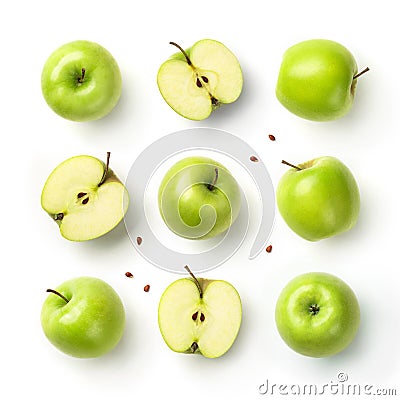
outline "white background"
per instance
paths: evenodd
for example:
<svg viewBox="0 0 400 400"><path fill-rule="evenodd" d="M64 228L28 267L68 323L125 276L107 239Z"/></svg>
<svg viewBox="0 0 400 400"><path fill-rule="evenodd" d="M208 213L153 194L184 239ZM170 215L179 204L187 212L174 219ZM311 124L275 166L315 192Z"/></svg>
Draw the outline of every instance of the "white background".
<svg viewBox="0 0 400 400"><path fill-rule="evenodd" d="M348 374L350 384L368 384L378 388L396 388L400 394L399 301L398 210L399 96L398 15L395 1L368 2L278 1L182 1L146 2L73 0L66 1L3 1L0 12L2 147L1 232L2 252L0 288L1 308L1 353L0 398L82 399L189 398L211 398L258 399L258 387L268 380L270 384L334 384L340 371ZM244 139L258 151L268 168L275 186L287 168L279 162L284 158L296 164L321 155L337 156L352 170L360 186L362 208L358 225L348 233L317 243L306 242L290 231L278 214L270 241L274 251L262 254L252 262L246 259L252 238L248 238L238 253L224 265L208 273L206 277L230 280L242 296L244 320L236 342L227 355L215 360L172 353L162 341L157 324L157 305L164 288L179 276L154 268L135 251L122 224L107 236L87 243L74 243L64 240L40 206L40 193L47 176L58 163L73 155L89 154L103 159L107 150L112 152L111 166L124 180L136 156L153 141L171 132L197 126L220 128ZM281 340L274 325L274 307L279 292L291 278L305 271L330 271L350 284L359 298L363 317L358 337L346 351L332 358L312 359L295 354ZM299 41L318 37L336 40L352 50L360 69L369 66L371 71L359 80L355 102L349 115L333 123L313 123L293 116L276 101L274 90L281 57L286 48ZM127 315L127 331L117 349L103 357L90 360L73 359L55 350L43 335L40 324L40 312L47 288L79 275L97 276L109 282L123 298ZM47 56L61 44L76 39L94 40L108 49L118 61L123 77L123 95L116 109L103 120L87 123L72 123L55 115L44 102L40 86L40 73ZM241 62L245 83L240 99L201 122L189 121L175 114L163 100L156 85L157 67L175 51L168 43L171 39L186 47L205 37L217 39L230 48ZM125 278L125 271L134 273L134 279ZM149 293L142 291L145 284L152 285ZM269 133L276 135L276 142L268 140Z"/></svg>

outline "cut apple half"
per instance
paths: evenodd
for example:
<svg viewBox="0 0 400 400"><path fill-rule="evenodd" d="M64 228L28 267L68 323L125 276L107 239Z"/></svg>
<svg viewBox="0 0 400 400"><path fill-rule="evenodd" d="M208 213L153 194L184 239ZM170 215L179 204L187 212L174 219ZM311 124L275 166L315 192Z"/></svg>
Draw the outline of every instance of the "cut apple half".
<svg viewBox="0 0 400 400"><path fill-rule="evenodd" d="M197 42L190 48L186 50L174 42L169 43L179 48L179 52L162 64L158 72L157 81L159 89L163 97L170 107L183 117L194 120L202 120L206 118L220 105L234 102L241 94L243 83L243 77L240 65L235 55L223 44L215 40L204 39Z"/></svg>
<svg viewBox="0 0 400 400"><path fill-rule="evenodd" d="M84 241L93 239L103 235L116 227L123 218L129 205L129 196L125 187L109 167L109 161L110 153L107 153L107 164L92 156L82 155L69 158L54 169L45 183L41 197L42 208L58 223L61 235L70 241Z"/></svg>
<svg viewBox="0 0 400 400"><path fill-rule="evenodd" d="M182 278L171 283L164 292L160 300L158 312L158 320L160 331L164 340L171 350L181 353L199 353L208 358L217 358L226 353L232 346L239 332L242 316L242 308L239 294L231 284L222 280L213 280L190 278Z"/></svg>

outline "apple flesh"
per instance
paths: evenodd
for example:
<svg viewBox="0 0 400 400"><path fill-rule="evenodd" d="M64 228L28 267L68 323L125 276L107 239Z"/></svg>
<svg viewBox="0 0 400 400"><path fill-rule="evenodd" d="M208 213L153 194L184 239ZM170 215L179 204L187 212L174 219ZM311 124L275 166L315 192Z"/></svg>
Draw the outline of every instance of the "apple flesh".
<svg viewBox="0 0 400 400"><path fill-rule="evenodd" d="M317 158L289 169L280 179L277 189L277 204L281 215L289 227L301 237L310 241L316 241L337 235L354 227L358 219L360 207L360 195L356 181L350 170L337 158L327 156Z"/></svg>
<svg viewBox="0 0 400 400"><path fill-rule="evenodd" d="M64 282L55 289L48 289L49 294L43 304L41 314L41 324L46 337L57 349L70 356L81 358L92 358L101 356L112 350L119 342L123 335L125 324L125 311L122 301L114 289L104 281L94 277L79 277Z"/></svg>
<svg viewBox="0 0 400 400"><path fill-rule="evenodd" d="M236 57L228 48L218 41L209 39L204 39L195 43L191 48L184 50L176 43L169 42L180 49L178 53L162 64L158 71L157 82L161 95L170 107L183 117L194 120L204 120L217 108L222 104L232 103L237 100L241 93L243 84L243 78L240 65Z"/></svg>
<svg viewBox="0 0 400 400"><path fill-rule="evenodd" d="M356 89L357 79L361 74L357 74L358 67L354 58L347 48L334 41L322 39L313 39L298 43L291 47L285 52L280 68L276 89L276 95L281 104L296 115L309 120L320 121L326 121L338 119L348 113L352 106Z"/></svg>
<svg viewBox="0 0 400 400"><path fill-rule="evenodd" d="M167 287L160 299L158 311L158 322L161 334L168 347L175 352L192 354L199 353L208 358L217 358L226 353L232 346L238 334L241 325L242 311L240 296L234 287L228 282L221 280L198 279L193 276L189 278L183 278L175 281Z"/></svg>
<svg viewBox="0 0 400 400"><path fill-rule="evenodd" d="M49 176L42 190L41 201L42 207L59 226L60 232L63 237L72 241L86 241L102 236L118 225L126 213L129 203L129 196L125 187L109 167L109 152L106 164L97 158L86 155L75 156L66 160L56 167Z"/></svg>
<svg viewBox="0 0 400 400"><path fill-rule="evenodd" d="M43 96L52 110L62 117L74 121L86 121L100 119L109 113L118 103L122 89L122 81L119 67L113 56L102 46L93 42L82 40L77 40L63 45L54 51L47 60L42 71L41 84Z"/></svg>
<svg viewBox="0 0 400 400"><path fill-rule="evenodd" d="M239 214L241 201L241 194L239 186L235 179L223 165L207 157L188 157L179 161L170 168L164 177L160 185L158 197L158 204L161 215L168 228L176 234L187 239L208 239L218 235L229 229Z"/></svg>
<svg viewBox="0 0 400 400"><path fill-rule="evenodd" d="M354 292L344 281L333 275L321 272L311 272L297 276L287 284L280 294L276 304L275 315L276 324L280 335L287 345L295 351L306 356L320 358L334 355L346 349L354 339L358 331L360 322L360 310L358 301Z"/></svg>

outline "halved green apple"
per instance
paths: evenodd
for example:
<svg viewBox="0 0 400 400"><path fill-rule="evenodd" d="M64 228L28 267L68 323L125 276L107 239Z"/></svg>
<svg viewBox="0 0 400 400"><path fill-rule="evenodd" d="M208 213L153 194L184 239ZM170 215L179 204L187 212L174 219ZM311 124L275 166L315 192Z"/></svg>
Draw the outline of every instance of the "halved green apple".
<svg viewBox="0 0 400 400"><path fill-rule="evenodd" d="M92 156L82 155L69 158L56 167L49 176L42 191L41 200L42 208L58 223L62 236L71 241L85 241L99 237L110 231L120 223L126 213L129 203L129 196L125 187L109 167L109 161L110 153L107 153L107 159L106 163Z"/></svg>
<svg viewBox="0 0 400 400"><path fill-rule="evenodd" d="M192 277L176 280L167 287L160 299L158 311L158 320L160 331L164 340L171 350L181 353L199 353L208 358L217 358L226 353L232 346L239 332L242 316L242 308L239 294L231 284L222 280L209 280L195 277L186 266Z"/></svg>
<svg viewBox="0 0 400 400"><path fill-rule="evenodd" d="M169 43L177 47L180 51L162 64L158 72L157 81L161 94L170 107L183 117L194 120L202 120L206 118L220 105L234 102L241 94L243 83L243 77L240 65L235 55L223 44L215 40L204 39L197 42L190 48L186 50L174 42Z"/></svg>

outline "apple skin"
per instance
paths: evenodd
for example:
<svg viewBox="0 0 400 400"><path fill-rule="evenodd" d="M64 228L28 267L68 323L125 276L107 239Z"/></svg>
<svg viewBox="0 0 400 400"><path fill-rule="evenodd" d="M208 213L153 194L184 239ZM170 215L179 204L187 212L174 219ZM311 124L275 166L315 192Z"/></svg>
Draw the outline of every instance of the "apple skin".
<svg viewBox="0 0 400 400"><path fill-rule="evenodd" d="M103 47L96 43L84 40L77 40L72 42L64 44L53 52L46 61L42 71L41 84L43 96L51 109L63 118L74 121L87 121L100 119L109 113L118 103L122 89L122 81L119 66L111 54ZM85 74L82 82L78 82L82 76L82 68L86 69Z"/></svg>
<svg viewBox="0 0 400 400"><path fill-rule="evenodd" d="M360 195L356 181L350 170L339 159L329 156L323 156L299 165L302 169L301 171L291 168L281 177L277 189L277 204L281 215L289 227L296 233L303 238L310 241L316 241L334 236L351 229L357 222L360 209Z"/></svg>
<svg viewBox="0 0 400 400"><path fill-rule="evenodd" d="M358 301L353 291L344 281L333 275L322 272L310 272L298 276L291 280L281 292L276 304L275 315L276 325L280 335L287 345L295 351L306 356L318 358L332 356L344 350L353 340L358 332L360 321L360 310ZM316 305L319 309L314 316L311 310Z"/></svg>
<svg viewBox="0 0 400 400"><path fill-rule="evenodd" d="M226 231L233 223L239 214L241 201L241 194L239 186L235 179L223 165L207 157L188 157L175 163L166 174L160 185L158 197L159 209L162 217L170 230L182 237L189 239L208 239L216 236ZM208 184L212 182L215 176L215 168L218 168L218 178L213 191L207 188ZM212 207L202 207L208 204Z"/></svg>
<svg viewBox="0 0 400 400"><path fill-rule="evenodd" d="M322 39L313 39L301 42L291 47L285 53L280 68L276 89L276 95L281 104L297 116L314 121L326 121L338 119L348 113L353 103L357 79L352 79L357 73L357 64L352 54L342 45L334 41Z"/></svg>
<svg viewBox="0 0 400 400"><path fill-rule="evenodd" d="M44 333L50 342L62 352L71 356L81 358L92 358L101 356L114 348L123 336L125 325L125 311L121 299L112 287L101 279L90 277L79 277L66 281L54 289L68 299L68 303L56 294L50 293L43 304L41 314L41 322Z"/></svg>

